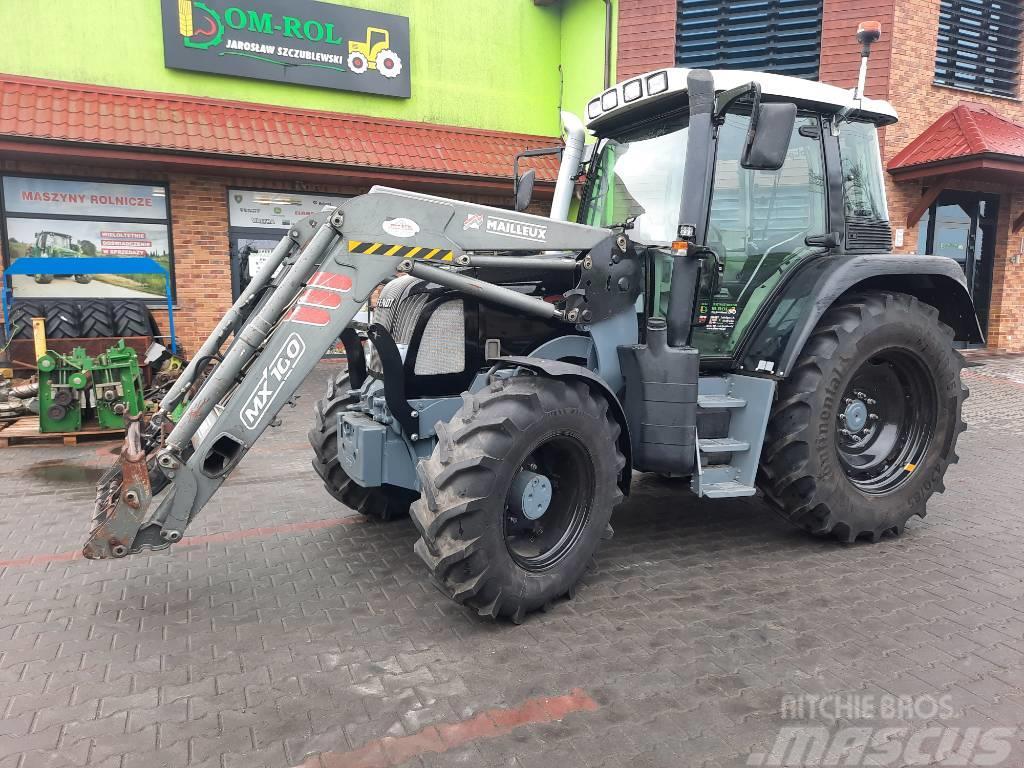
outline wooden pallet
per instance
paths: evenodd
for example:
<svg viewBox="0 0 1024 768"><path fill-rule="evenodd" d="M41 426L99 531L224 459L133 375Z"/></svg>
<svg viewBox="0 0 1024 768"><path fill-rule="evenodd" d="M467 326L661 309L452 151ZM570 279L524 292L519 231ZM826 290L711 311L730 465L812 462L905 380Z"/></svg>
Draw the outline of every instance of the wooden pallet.
<svg viewBox="0 0 1024 768"><path fill-rule="evenodd" d="M5 428L0 429L0 449L12 446L31 444L47 444L62 443L66 446L76 446L81 441L88 441L121 440L124 435L124 430L111 430L92 427L75 432L57 433L39 433L39 416L22 417Z"/></svg>

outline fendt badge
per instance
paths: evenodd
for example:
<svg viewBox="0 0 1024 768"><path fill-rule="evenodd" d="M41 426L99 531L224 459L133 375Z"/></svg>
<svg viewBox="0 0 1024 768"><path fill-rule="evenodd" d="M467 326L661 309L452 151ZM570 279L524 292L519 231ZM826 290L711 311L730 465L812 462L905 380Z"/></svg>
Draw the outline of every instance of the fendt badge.
<svg viewBox="0 0 1024 768"><path fill-rule="evenodd" d="M287 339L280 353L264 370L260 376L255 390L241 409L240 418L244 426L250 430L254 429L268 410L285 382L294 370L297 362L302 356L306 349L305 343L297 333L292 333Z"/></svg>

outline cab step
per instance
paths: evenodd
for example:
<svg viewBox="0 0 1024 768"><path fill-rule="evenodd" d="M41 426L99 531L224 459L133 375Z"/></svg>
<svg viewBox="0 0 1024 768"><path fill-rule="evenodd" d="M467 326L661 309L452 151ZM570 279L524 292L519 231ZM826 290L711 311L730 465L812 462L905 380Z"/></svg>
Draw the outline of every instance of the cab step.
<svg viewBox="0 0 1024 768"><path fill-rule="evenodd" d="M753 496L756 492L755 479L766 427L775 389L775 382L766 378L730 374L722 376L705 376L698 380L698 422L697 451L698 471L691 478L691 488L699 497L722 498ZM699 431L706 427L715 437L701 437Z"/></svg>
<svg viewBox="0 0 1024 768"><path fill-rule="evenodd" d="M748 497L756 494L756 488L734 481L727 481L718 483L706 484L701 486L701 495L708 498L721 498Z"/></svg>
<svg viewBox="0 0 1024 768"><path fill-rule="evenodd" d="M735 397L725 394L702 394L698 396L698 408L704 410L717 410L738 409L746 406L746 400L741 398Z"/></svg>
<svg viewBox="0 0 1024 768"><path fill-rule="evenodd" d="M698 440L699 450L704 453L735 453L748 451L751 445L747 442L731 438L702 438Z"/></svg>

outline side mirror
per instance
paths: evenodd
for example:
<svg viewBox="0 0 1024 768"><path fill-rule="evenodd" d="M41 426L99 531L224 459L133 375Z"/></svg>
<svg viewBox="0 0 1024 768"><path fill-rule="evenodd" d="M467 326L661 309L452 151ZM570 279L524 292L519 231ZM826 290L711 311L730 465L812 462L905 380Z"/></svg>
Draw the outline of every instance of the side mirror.
<svg viewBox="0 0 1024 768"><path fill-rule="evenodd" d="M525 172L522 176L516 179L515 186L515 210L518 212L526 211L531 202L535 184L536 174L534 170L530 169Z"/></svg>
<svg viewBox="0 0 1024 768"><path fill-rule="evenodd" d="M776 171L781 169L786 159L796 121L797 109L794 103L761 103L759 97L755 102L745 148L740 165L745 169L753 170Z"/></svg>

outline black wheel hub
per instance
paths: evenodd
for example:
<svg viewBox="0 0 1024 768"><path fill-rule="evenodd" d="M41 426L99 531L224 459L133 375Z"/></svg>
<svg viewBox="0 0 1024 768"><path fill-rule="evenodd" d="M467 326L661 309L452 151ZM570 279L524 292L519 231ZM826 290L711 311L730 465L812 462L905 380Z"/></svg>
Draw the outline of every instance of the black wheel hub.
<svg viewBox="0 0 1024 768"><path fill-rule="evenodd" d="M840 462L850 482L865 493L880 494L896 490L908 480L926 454L936 427L937 397L932 379L923 361L906 349L889 349L878 353L863 363L852 376L840 402L836 427L837 449Z"/></svg>
<svg viewBox="0 0 1024 768"><path fill-rule="evenodd" d="M523 569L532 572L541 572L554 566L568 554L577 543L585 530L594 501L596 475L592 456L580 440L570 433L559 433L542 439L518 468L505 501L504 534L505 543L514 561ZM541 513L530 512L523 501L524 488L536 488L538 475L549 484L549 500ZM528 483L517 482L526 478Z"/></svg>

